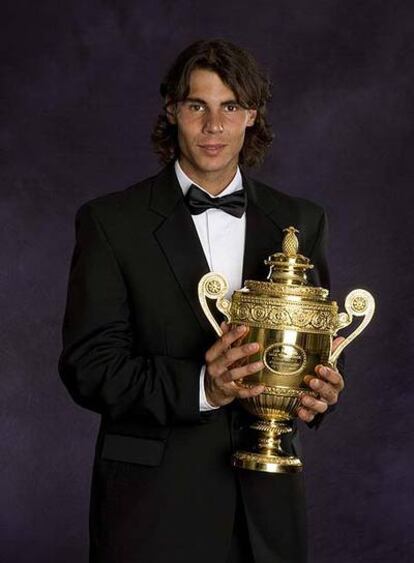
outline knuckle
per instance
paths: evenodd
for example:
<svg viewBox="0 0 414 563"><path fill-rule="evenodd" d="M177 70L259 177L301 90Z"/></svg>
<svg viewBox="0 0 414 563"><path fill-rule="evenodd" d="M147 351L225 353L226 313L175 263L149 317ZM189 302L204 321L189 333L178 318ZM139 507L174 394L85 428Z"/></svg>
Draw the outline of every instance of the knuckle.
<svg viewBox="0 0 414 563"><path fill-rule="evenodd" d="M309 407L313 405L314 405L315 401L312 397L306 394L302 396L301 402L303 406Z"/></svg>
<svg viewBox="0 0 414 563"><path fill-rule="evenodd" d="M224 383L226 383L228 376L228 371L226 370L227 371L222 371L216 375L215 379L216 385L220 387Z"/></svg>
<svg viewBox="0 0 414 563"><path fill-rule="evenodd" d="M225 383L225 376L226 375L222 374L221 375L215 378L214 381L214 385L215 389L222 390L223 386Z"/></svg>
<svg viewBox="0 0 414 563"><path fill-rule="evenodd" d="M243 367L232 366L232 369L230 370L232 375L232 380L238 380L244 376L246 375L246 374Z"/></svg>
<svg viewBox="0 0 414 563"><path fill-rule="evenodd" d="M315 414L312 410L306 409L306 418L309 423L314 418Z"/></svg>
<svg viewBox="0 0 414 563"><path fill-rule="evenodd" d="M212 377L210 378L217 379L220 375L221 371L219 368L219 367L216 362L212 362L214 363L211 363L208 369L209 375Z"/></svg>
<svg viewBox="0 0 414 563"><path fill-rule="evenodd" d="M225 360L226 364L230 365L235 362L238 358L237 351L232 349L230 350L226 350L228 351L223 354L224 362Z"/></svg>
<svg viewBox="0 0 414 563"><path fill-rule="evenodd" d="M236 382L239 386L242 383L243 379L247 374L244 368L239 368L241 367L237 368L233 368L232 371L232 380Z"/></svg>
<svg viewBox="0 0 414 563"><path fill-rule="evenodd" d="M322 383L319 388L319 395L325 397L330 395L331 390L329 385L325 383Z"/></svg>
<svg viewBox="0 0 414 563"><path fill-rule="evenodd" d="M328 404L325 402L319 402L321 403L320 406L320 412L325 413L328 408Z"/></svg>
<svg viewBox="0 0 414 563"><path fill-rule="evenodd" d="M237 390L237 397L243 399L250 398L248 397L252 396L252 391L253 390L240 388L240 389Z"/></svg>
<svg viewBox="0 0 414 563"><path fill-rule="evenodd" d="M301 408L298 413L302 419L309 422L310 421L311 413L305 408Z"/></svg>
<svg viewBox="0 0 414 563"><path fill-rule="evenodd" d="M243 354L250 354L258 350L258 345L255 343L247 343L241 346Z"/></svg>
<svg viewBox="0 0 414 563"><path fill-rule="evenodd" d="M230 350L226 350L224 353L223 351L222 358L225 362L229 362L231 358L230 357Z"/></svg>
<svg viewBox="0 0 414 563"><path fill-rule="evenodd" d="M251 372L256 372L263 368L263 364L264 365L262 361L259 361L255 362L248 364L249 370Z"/></svg>
<svg viewBox="0 0 414 563"><path fill-rule="evenodd" d="M226 350L225 356L228 361L232 362L238 359L239 357L239 353L237 348L232 348L227 351Z"/></svg>
<svg viewBox="0 0 414 563"><path fill-rule="evenodd" d="M222 348L226 348L230 346L231 342L231 338L230 333L226 333L221 337L220 342Z"/></svg>
<svg viewBox="0 0 414 563"><path fill-rule="evenodd" d="M226 321L222 321L220 325L221 329L222 329L224 334L225 334L230 330L230 326L229 325Z"/></svg>
<svg viewBox="0 0 414 563"><path fill-rule="evenodd" d="M223 375L223 380L225 383L229 383L233 382L234 377L233 372L232 370L226 370Z"/></svg>

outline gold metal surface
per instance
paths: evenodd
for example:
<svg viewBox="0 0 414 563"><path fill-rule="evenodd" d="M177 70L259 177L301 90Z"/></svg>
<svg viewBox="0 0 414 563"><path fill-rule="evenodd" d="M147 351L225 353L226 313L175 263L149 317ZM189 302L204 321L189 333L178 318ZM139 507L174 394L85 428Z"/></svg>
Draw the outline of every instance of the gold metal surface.
<svg viewBox="0 0 414 563"><path fill-rule="evenodd" d="M319 364L334 366L340 354L365 328L372 319L375 308L374 298L368 291L360 289L351 291L345 301L345 312L339 313L337 303L328 300L329 290L308 285L306 271L314 267L307 258L297 253L299 246L295 227L288 227L282 245L283 252L271 255L264 263L270 266L268 281L247 280L243 289L237 290L233 293L231 300L225 298L229 285L223 275L212 272L203 276L198 285L199 300L204 312L217 334L221 336L222 332L210 310L207 299L216 301L216 307L231 324L248 326L249 330L243 342L259 342L259 351L245 359L245 363L262 360L265 366L261 371L245 377L238 383L246 388L260 383L266 387L259 396L240 401L244 407L259 419L251 427L256 437L247 450L235 452L232 462L234 467L273 473L297 472L302 470L302 463L297 457L288 455L282 450L280 436L291 431L291 421L296 418L301 396L305 394L316 396L303 381L305 375L313 374L315 367ZM354 317L363 317L362 322L332 353L332 342L338 331L351 324Z"/></svg>

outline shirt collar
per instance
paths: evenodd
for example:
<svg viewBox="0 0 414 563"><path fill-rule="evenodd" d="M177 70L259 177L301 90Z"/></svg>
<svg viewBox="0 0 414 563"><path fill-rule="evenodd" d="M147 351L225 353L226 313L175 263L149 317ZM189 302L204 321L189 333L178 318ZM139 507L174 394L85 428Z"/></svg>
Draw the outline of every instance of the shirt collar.
<svg viewBox="0 0 414 563"><path fill-rule="evenodd" d="M211 197L221 197L232 193L239 190L243 189L241 172L238 166L235 176L225 189L221 193L216 196L213 196L207 192L204 188L195 182L190 179L182 169L177 158L175 162L175 170L177 178L182 190L184 196L185 196L191 185L194 184Z"/></svg>

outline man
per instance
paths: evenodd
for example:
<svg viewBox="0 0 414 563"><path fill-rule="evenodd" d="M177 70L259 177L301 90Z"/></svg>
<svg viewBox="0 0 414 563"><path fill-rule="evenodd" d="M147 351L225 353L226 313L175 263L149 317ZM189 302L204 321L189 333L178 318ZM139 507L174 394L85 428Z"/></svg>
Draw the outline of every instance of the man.
<svg viewBox="0 0 414 563"><path fill-rule="evenodd" d="M276 563L306 561L305 513L302 474L278 475L230 469L230 457L248 417L235 399L261 393L262 385L247 391L237 386L236 380L261 369L262 363L236 367L235 361L253 354L257 345L239 345L246 327L235 330L223 323L224 336L217 340L197 300L197 283L209 269L226 274L232 290L241 287L243 279L265 279L264 258L280 248L283 229L292 223L301 230L301 247L316 265L315 284L329 285L324 253L325 219L322 209L307 201L288 196L248 178L238 165L259 163L272 138L264 115L270 87L251 55L227 41L215 40L195 42L179 55L160 88L165 104L152 135L155 147L167 166L157 175L127 189L97 198L80 207L76 220L76 245L72 260L59 371L75 402L102 415L94 463L90 512L91 563L236 562ZM297 414L301 419L316 426L327 409L336 402L344 383L339 372L322 367L316 376L308 376L306 382L319 393L320 399L305 398ZM285 447L297 448L297 439Z"/></svg>

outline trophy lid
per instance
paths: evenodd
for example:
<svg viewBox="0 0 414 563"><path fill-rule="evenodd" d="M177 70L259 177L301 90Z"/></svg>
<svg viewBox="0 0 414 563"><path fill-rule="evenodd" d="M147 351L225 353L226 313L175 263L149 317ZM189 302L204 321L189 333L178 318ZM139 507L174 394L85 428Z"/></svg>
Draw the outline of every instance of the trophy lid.
<svg viewBox="0 0 414 563"><path fill-rule="evenodd" d="M282 244L282 251L271 255L263 262L270 267L266 282L247 280L244 286L249 290L264 294L277 296L286 295L293 295L305 297L313 299L326 299L329 293L327 289L319 288L310 286L307 278L306 271L314 267L308 258L298 253L299 243L296 233L300 233L294 226L290 226L284 230L285 234Z"/></svg>
<svg viewBox="0 0 414 563"><path fill-rule="evenodd" d="M284 283L290 285L308 285L306 271L314 267L308 258L298 253L299 243L296 233L300 233L297 229L291 226L283 230L286 234L283 239L282 246L282 252L276 253L270 256L264 263L270 266L268 278L271 282L280 283Z"/></svg>

